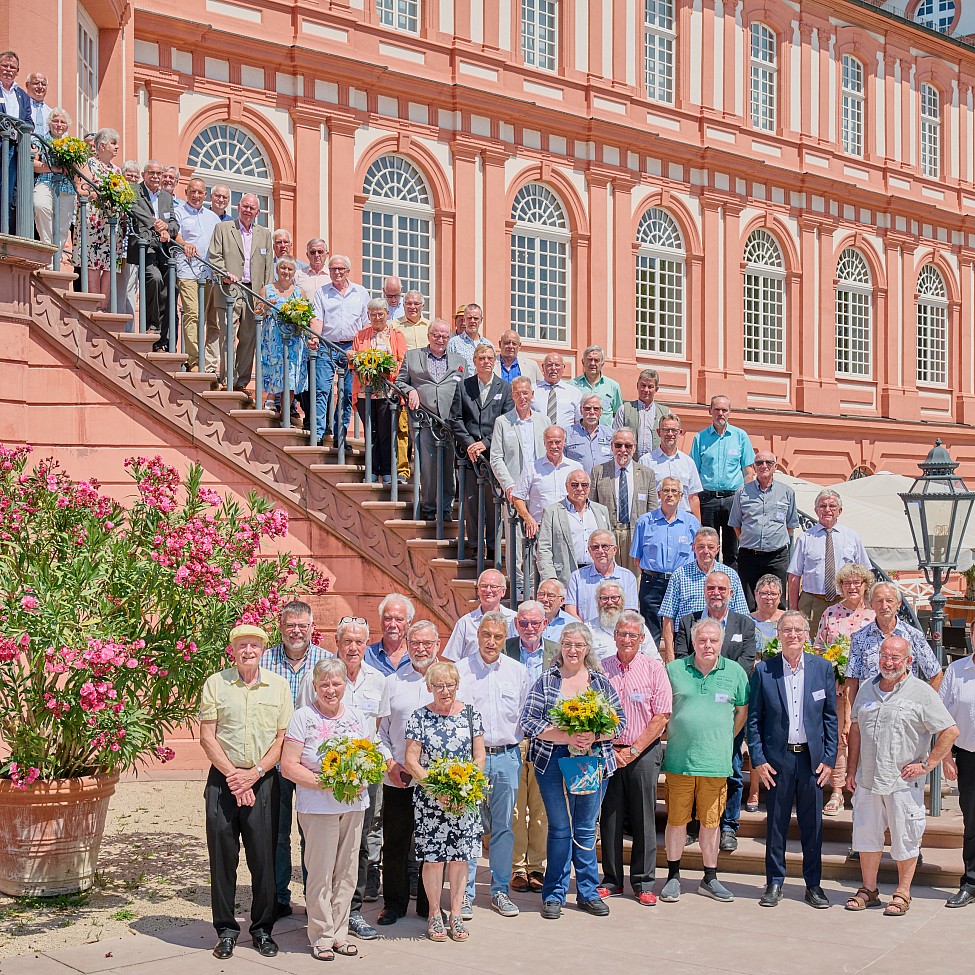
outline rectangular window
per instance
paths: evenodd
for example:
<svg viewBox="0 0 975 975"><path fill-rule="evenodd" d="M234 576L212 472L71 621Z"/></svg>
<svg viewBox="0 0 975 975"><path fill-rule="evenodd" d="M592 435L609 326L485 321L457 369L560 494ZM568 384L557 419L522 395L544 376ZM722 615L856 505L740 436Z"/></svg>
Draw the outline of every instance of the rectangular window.
<svg viewBox="0 0 975 975"><path fill-rule="evenodd" d="M675 39L673 0L645 0L644 38L645 42L645 76L647 95L649 99L668 103L674 101L674 61Z"/></svg>
<svg viewBox="0 0 975 975"><path fill-rule="evenodd" d="M98 130L98 110L97 106L99 82L98 53L98 32L97 28L85 11L79 5L77 28L77 73L78 77L77 106L76 118L78 131L81 136Z"/></svg>
<svg viewBox="0 0 975 975"><path fill-rule="evenodd" d="M651 354L681 356L684 350L684 333L683 324L684 302L683 292L684 276L684 262L640 253L637 258L636 283L636 342L637 351Z"/></svg>
<svg viewBox="0 0 975 975"><path fill-rule="evenodd" d="M377 0L376 10L379 21L384 26L408 33L419 33L419 0Z"/></svg>
<svg viewBox="0 0 975 975"><path fill-rule="evenodd" d="M871 327L871 298L869 293L854 291L847 288L838 288L836 295L836 373L859 377L869 377L871 373L871 351L870 347Z"/></svg>
<svg viewBox="0 0 975 975"><path fill-rule="evenodd" d="M421 217L368 208L363 211L362 272L362 284L371 294L382 295L384 280L387 276L396 275L402 279L404 290L413 289L420 291L429 308L431 288L431 222Z"/></svg>
<svg viewBox="0 0 975 975"><path fill-rule="evenodd" d="M521 0L522 53L525 64L549 71L556 71L558 66L558 0Z"/></svg>
<svg viewBox="0 0 975 975"><path fill-rule="evenodd" d="M533 341L563 344L567 342L567 247L565 243L530 234L513 233L511 240L511 324L520 336Z"/></svg>
<svg viewBox="0 0 975 975"><path fill-rule="evenodd" d="M856 156L863 156L863 129L864 101L863 66L858 60L849 56L844 56L842 60L842 132L843 148L846 153Z"/></svg>
<svg viewBox="0 0 975 975"><path fill-rule="evenodd" d="M925 302L919 302L917 308L917 382L921 383L944 386L947 380L947 308Z"/></svg>
<svg viewBox="0 0 975 975"><path fill-rule="evenodd" d="M784 362L784 334L783 309L784 305L783 280L759 273L746 272L744 279L744 362L764 366L782 366Z"/></svg>
<svg viewBox="0 0 975 975"><path fill-rule="evenodd" d="M940 178L940 94L936 88L929 84L923 84L920 91L921 107L920 152L920 167L923 175L933 178Z"/></svg>
<svg viewBox="0 0 975 975"><path fill-rule="evenodd" d="M751 120L754 127L768 131L774 131L776 127L776 36L772 30L760 23L751 25L750 66L750 98Z"/></svg>

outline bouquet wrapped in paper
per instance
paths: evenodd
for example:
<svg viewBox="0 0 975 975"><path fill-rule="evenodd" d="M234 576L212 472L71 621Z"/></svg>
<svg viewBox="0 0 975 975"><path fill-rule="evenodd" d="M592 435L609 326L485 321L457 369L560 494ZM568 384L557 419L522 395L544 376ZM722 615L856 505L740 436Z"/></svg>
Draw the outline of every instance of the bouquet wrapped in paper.
<svg viewBox="0 0 975 975"><path fill-rule="evenodd" d="M321 761L321 772L318 778L321 788L331 790L335 798L341 803L350 804L357 799L365 788L381 781L386 769L385 760L375 742L367 738L334 737L323 742L319 749L319 757Z"/></svg>
<svg viewBox="0 0 975 975"><path fill-rule="evenodd" d="M397 367L396 360L392 354L387 351L379 349L365 349L351 355L351 365L363 386L374 386L377 379L388 379L395 374Z"/></svg>
<svg viewBox="0 0 975 975"><path fill-rule="evenodd" d="M54 162L61 166L81 167L93 154L93 148L82 139L71 136L66 136L53 140L50 144L50 155Z"/></svg>
<svg viewBox="0 0 975 975"><path fill-rule="evenodd" d="M844 635L838 635L832 643L822 650L821 655L831 663L836 680L842 685L845 681L846 670L849 660L851 642L849 637Z"/></svg>
<svg viewBox="0 0 975 975"><path fill-rule="evenodd" d="M468 812L474 812L485 798L487 790L487 780L482 770L470 761L461 761L451 758L440 758L431 763L426 777L421 785L430 795L442 801L447 812L459 817Z"/></svg>
<svg viewBox="0 0 975 975"><path fill-rule="evenodd" d="M569 734L574 734L590 732L598 737L615 733L619 722L619 717L611 701L603 694L592 689L588 689L577 696L559 701L549 712L549 718L555 727ZM576 750L570 745L570 753L576 754Z"/></svg>

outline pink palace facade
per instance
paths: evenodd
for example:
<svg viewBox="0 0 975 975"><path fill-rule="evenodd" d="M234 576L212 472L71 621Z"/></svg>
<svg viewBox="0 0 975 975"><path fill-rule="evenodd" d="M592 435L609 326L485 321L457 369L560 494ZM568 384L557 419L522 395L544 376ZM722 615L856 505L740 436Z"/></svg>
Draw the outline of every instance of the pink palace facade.
<svg viewBox="0 0 975 975"><path fill-rule="evenodd" d="M484 304L488 337L516 327L531 356L558 349L575 362L586 344L599 343L627 393L644 365L660 370L663 400L677 406L691 430L706 422L700 404L719 391L732 395L739 422L779 450L787 471L826 480L845 479L854 468L910 471L939 434L961 461L975 461L975 357L972 339L975 292L975 52L975 0L791 2L780 0L246 0L10 0L0 18L0 42L21 52L21 83L32 68L51 76L49 103L65 105L83 130L109 125L123 132L124 158L156 158L263 198L268 224L293 230L298 245L319 234L352 259L356 276L377 293L387 272L424 291L431 313L450 318L458 303L474 299Z"/></svg>

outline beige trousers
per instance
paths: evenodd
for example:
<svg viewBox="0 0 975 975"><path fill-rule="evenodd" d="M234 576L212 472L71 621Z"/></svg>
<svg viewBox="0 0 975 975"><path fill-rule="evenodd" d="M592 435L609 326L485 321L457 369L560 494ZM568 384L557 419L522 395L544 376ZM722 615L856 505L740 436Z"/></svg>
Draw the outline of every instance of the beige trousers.
<svg viewBox="0 0 975 975"><path fill-rule="evenodd" d="M526 759L527 743L524 739L521 744L522 764L519 785L513 817L514 848L512 868L515 873L544 873L548 827L547 818L539 789L533 764Z"/></svg>

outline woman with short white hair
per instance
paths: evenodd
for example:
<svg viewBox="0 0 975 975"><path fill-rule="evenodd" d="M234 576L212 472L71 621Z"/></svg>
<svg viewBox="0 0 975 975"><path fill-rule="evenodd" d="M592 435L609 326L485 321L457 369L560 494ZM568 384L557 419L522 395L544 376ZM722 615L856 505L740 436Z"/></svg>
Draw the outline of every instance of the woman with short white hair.
<svg viewBox="0 0 975 975"><path fill-rule="evenodd" d="M73 180L63 167L48 163L42 151L35 156L34 163L35 182L34 193L34 218L38 235L42 242L56 246L63 251L70 228L76 193ZM59 107L53 109L49 117L48 126L51 142L68 135L72 119L65 109ZM57 221L55 221L55 208L57 212Z"/></svg>

